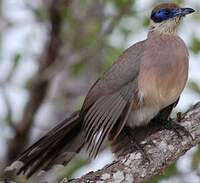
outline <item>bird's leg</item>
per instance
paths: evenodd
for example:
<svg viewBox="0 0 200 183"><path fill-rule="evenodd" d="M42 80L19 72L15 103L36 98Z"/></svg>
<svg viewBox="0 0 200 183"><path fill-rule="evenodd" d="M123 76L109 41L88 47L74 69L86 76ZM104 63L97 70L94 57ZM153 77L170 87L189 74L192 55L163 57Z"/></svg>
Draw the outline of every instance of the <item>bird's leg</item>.
<svg viewBox="0 0 200 183"><path fill-rule="evenodd" d="M177 115L177 122L181 122L182 117L182 113L180 112L178 112Z"/></svg>
<svg viewBox="0 0 200 183"><path fill-rule="evenodd" d="M147 140L149 141L145 141L145 143L141 143L140 145L143 149L145 146L151 145L149 146L154 146L155 148L155 143L151 140Z"/></svg>
<svg viewBox="0 0 200 183"><path fill-rule="evenodd" d="M162 123L161 129L160 127L160 130L164 130L165 129L174 131L177 135L178 137L182 139L182 135L180 133L181 130L184 134L185 135L191 137L193 139L192 135L191 134L187 129L176 122L170 118L168 119L158 121Z"/></svg>
<svg viewBox="0 0 200 183"><path fill-rule="evenodd" d="M132 135L131 130L130 128L126 127L125 126L124 131L125 133L129 139L132 146L130 150L131 152L135 150L137 150L143 155L144 159L149 161L149 158L144 149L144 147L146 144L141 145L141 144L137 142L136 138Z"/></svg>

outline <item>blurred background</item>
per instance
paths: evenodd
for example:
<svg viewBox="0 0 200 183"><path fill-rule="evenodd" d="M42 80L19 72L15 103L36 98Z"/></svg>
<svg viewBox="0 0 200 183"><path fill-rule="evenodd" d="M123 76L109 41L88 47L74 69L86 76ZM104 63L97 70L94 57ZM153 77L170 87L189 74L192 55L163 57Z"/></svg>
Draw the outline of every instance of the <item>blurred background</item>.
<svg viewBox="0 0 200 183"><path fill-rule="evenodd" d="M19 181L20 182L27 182L22 175L17 177L11 174L6 174L2 169L16 158L22 151L45 133L61 120L69 115L75 110L80 109L86 94L91 86L96 80L115 60L124 50L136 42L145 39L148 31L149 21L149 16L153 7L160 2L167 2L169 1L146 0L29 0L0 0L0 177ZM198 12L185 18L178 31L180 36L185 40L190 52L190 61L189 80L174 114L178 111L185 111L198 101L200 100L200 13ZM169 167L164 176L160 176L149 182L152 183L180 183L200 183L200 146L194 148L188 152L175 163ZM114 155L111 153L109 148L105 145L104 149L95 160L91 162L83 155L77 157L62 171L56 174L49 176L49 182L55 182L65 177L78 177L90 171L99 169L114 159ZM200 10L200 1L194 0L178 0L170 2L175 2L187 7L191 7L197 10ZM33 183L38 181L34 178L28 182Z"/></svg>

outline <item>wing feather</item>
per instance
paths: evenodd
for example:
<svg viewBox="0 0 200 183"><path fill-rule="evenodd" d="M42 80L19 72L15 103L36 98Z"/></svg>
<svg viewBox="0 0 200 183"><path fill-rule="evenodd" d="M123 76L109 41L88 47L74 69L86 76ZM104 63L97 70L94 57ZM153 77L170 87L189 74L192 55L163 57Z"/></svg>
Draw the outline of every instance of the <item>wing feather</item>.
<svg viewBox="0 0 200 183"><path fill-rule="evenodd" d="M125 51L119 58L112 66L109 70L105 72L102 76L93 86L88 93L84 102L83 106L81 110L81 114L84 114L83 121L83 127L85 143L88 151L91 156L95 156L98 152L101 146L105 139L112 130L112 133L115 138L119 135L120 132L123 128L126 122L132 106L137 94L137 88L138 90L137 82L142 54L145 47L145 40L134 45Z"/></svg>
<svg viewBox="0 0 200 183"><path fill-rule="evenodd" d="M95 111L97 112L95 113L94 113L92 118L89 119L89 118L84 121L89 124L85 125L88 127L86 129L85 127L86 139L88 138L86 137L90 135L90 131L93 131L94 126L99 126L104 119L108 116L110 109L111 111L110 107L112 103L116 101L117 97L113 95L109 97L109 101L108 99L108 95L107 98L105 96L100 99L101 100L103 100L103 102L99 103L98 107L97 105ZM106 109L108 110L105 110Z"/></svg>
<svg viewBox="0 0 200 183"><path fill-rule="evenodd" d="M119 117L123 109L126 104L124 101L120 104L122 105L119 105L117 110L115 110L111 117L105 124L106 124L103 128L102 133L101 133L99 138L96 144L93 144L92 147L93 147L90 152L91 156L94 156L94 158L97 154L105 138L109 133L112 129L115 124L115 123Z"/></svg>
<svg viewBox="0 0 200 183"><path fill-rule="evenodd" d="M93 146L95 146L95 143L97 139L99 135L103 135L104 131L105 131L104 128L105 127L109 125L109 122L113 117L118 118L117 113L117 111L120 116L120 110L119 112L120 107L124 107L120 104L123 104L124 102L123 100L119 100L113 108L108 109L107 113L104 117L102 121L96 121L98 125L95 125L95 121L93 124L94 128L95 127L92 131L92 133L89 137L91 138L85 140L89 141L88 142L88 147ZM91 146L92 141L93 143ZM99 137L100 139L101 137L101 136Z"/></svg>
<svg viewBox="0 0 200 183"><path fill-rule="evenodd" d="M96 156L101 146L105 139L111 131L116 124L116 123L120 123L116 126L118 126L116 133L116 137L119 134L123 127L126 122L128 114L130 113L130 111L134 98L133 100L134 93L132 88L132 82L124 87L119 90L119 91L109 95L100 97L88 111L88 113L84 119L84 124L83 126L85 137L86 148L89 153L89 156L94 157Z"/></svg>

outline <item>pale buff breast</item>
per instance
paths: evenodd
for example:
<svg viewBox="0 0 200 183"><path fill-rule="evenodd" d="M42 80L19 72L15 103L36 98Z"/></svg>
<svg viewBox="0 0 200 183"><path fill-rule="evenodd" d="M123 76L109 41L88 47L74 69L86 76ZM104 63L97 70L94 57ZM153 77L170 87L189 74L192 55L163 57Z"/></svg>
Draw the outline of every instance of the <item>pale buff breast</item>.
<svg viewBox="0 0 200 183"><path fill-rule="evenodd" d="M128 120L129 126L137 126L148 123L160 110L175 102L179 97L184 88L187 81L188 75L188 52L186 47L182 39L177 36L161 35L159 36L155 33L151 33L154 35L149 35L145 50L143 55L141 61L140 71L138 79L138 90L139 88L138 96L140 99L140 105L133 109Z"/></svg>

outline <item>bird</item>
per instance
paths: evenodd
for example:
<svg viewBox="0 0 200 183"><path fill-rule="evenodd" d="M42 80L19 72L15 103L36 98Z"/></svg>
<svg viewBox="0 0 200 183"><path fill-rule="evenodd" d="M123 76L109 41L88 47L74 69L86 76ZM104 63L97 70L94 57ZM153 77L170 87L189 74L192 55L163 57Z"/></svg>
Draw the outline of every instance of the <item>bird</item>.
<svg viewBox="0 0 200 183"><path fill-rule="evenodd" d="M22 153L6 170L11 170L17 163L21 163L17 174L24 173L28 178L39 171L47 171L55 164L67 165L75 155L85 147L88 153L89 157L96 157L105 139L108 138L111 144L123 133L129 137L134 141L134 135L130 132L141 126L146 127L155 118L164 128L175 131L179 130L190 133L182 126L169 118L173 109L176 105L185 86L188 78L189 56L188 50L184 42L177 34L177 28L185 16L196 11L191 8L183 8L174 3L163 3L156 6L151 13L149 30L146 39L135 44L125 50L107 71L100 76L90 89L86 97L80 110L76 111L69 117L62 121ZM120 139L116 142L120 145ZM135 147L141 147L136 145Z"/></svg>

